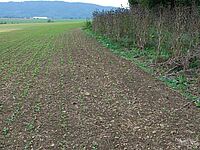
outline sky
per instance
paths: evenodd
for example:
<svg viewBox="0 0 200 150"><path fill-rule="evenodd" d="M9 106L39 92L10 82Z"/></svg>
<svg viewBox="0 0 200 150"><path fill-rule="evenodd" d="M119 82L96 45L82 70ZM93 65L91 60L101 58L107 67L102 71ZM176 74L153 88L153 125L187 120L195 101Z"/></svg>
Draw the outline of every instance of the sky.
<svg viewBox="0 0 200 150"><path fill-rule="evenodd" d="M120 7L122 5L123 7L127 7L128 5L128 0L59 0L59 1L74 2L81 2L90 3L106 6L111 6ZM0 0L0 2L4 2L13 1L17 2L22 1L34 1L32 0ZM37 1L41 1L43 0L39 0ZM46 1L48 0L44 0ZM52 1L54 0L50 0Z"/></svg>

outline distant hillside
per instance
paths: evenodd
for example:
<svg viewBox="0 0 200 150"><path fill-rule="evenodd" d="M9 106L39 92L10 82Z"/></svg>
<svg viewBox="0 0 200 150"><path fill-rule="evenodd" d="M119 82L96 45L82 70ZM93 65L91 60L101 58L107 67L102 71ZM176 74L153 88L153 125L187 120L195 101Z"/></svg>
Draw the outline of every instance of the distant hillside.
<svg viewBox="0 0 200 150"><path fill-rule="evenodd" d="M92 16L92 12L96 10L108 10L114 8L112 7L106 7L93 4L81 3L76 3L57 1L28 1L24 2L0 2L0 17L10 18L8 17L17 18L21 18L28 17L28 18L36 16L43 16L56 19L74 18L78 19L85 18L89 18Z"/></svg>

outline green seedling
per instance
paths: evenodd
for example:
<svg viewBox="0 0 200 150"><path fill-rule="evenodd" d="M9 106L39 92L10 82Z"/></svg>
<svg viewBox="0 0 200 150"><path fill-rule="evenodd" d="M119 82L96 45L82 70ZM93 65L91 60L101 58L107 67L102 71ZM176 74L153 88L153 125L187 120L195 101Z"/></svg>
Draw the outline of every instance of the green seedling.
<svg viewBox="0 0 200 150"><path fill-rule="evenodd" d="M26 130L30 132L34 130L35 129L34 122L34 121L31 122L26 125Z"/></svg>
<svg viewBox="0 0 200 150"><path fill-rule="evenodd" d="M64 65L64 59L62 57L60 60L61 65Z"/></svg>
<svg viewBox="0 0 200 150"><path fill-rule="evenodd" d="M16 119L17 116L20 112L20 108L19 104L18 104L15 109L12 115L6 119L6 122L9 124L13 123Z"/></svg>
<svg viewBox="0 0 200 150"><path fill-rule="evenodd" d="M30 149L32 144L33 144L33 140L29 140L26 144L25 142L24 150L29 150Z"/></svg>
<svg viewBox="0 0 200 150"><path fill-rule="evenodd" d="M200 99L199 99L195 101L196 106L200 108Z"/></svg>
<svg viewBox="0 0 200 150"><path fill-rule="evenodd" d="M40 112L41 110L41 103L37 102L39 103L36 103L35 107L34 105L34 111L36 112Z"/></svg>
<svg viewBox="0 0 200 150"><path fill-rule="evenodd" d="M5 127L4 127L2 131L2 132L4 136L8 135L9 131L9 128Z"/></svg>
<svg viewBox="0 0 200 150"><path fill-rule="evenodd" d="M98 148L98 143L97 142L93 142L92 145L92 150L97 150Z"/></svg>

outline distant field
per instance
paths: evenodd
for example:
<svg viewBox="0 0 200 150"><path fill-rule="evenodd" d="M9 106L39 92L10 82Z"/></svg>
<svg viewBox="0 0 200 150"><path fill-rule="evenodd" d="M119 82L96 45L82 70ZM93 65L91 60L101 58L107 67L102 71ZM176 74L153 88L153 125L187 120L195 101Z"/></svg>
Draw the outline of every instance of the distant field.
<svg viewBox="0 0 200 150"><path fill-rule="evenodd" d="M48 22L48 19L31 19L15 18L0 18L0 25L3 24L12 24L27 23L44 23ZM53 22L71 22L84 21L84 19L50 19L52 23Z"/></svg>

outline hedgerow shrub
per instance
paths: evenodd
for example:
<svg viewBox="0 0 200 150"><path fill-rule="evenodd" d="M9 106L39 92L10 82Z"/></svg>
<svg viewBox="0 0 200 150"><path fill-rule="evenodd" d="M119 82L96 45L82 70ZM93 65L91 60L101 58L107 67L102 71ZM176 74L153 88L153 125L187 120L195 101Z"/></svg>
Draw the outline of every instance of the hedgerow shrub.
<svg viewBox="0 0 200 150"><path fill-rule="evenodd" d="M129 48L136 47L142 50L149 48L154 49L156 53L157 62L163 63L163 61L170 61L172 65L175 65L186 70L193 66L197 67L197 62L200 58L200 17L198 9L196 6L177 6L172 9L169 7L155 7L152 9L138 5L134 5L131 9L127 9L121 8L116 10L106 11L97 11L93 13L93 20L92 27L93 31L97 33L108 37L116 42L122 43ZM163 54L171 56L167 59Z"/></svg>

